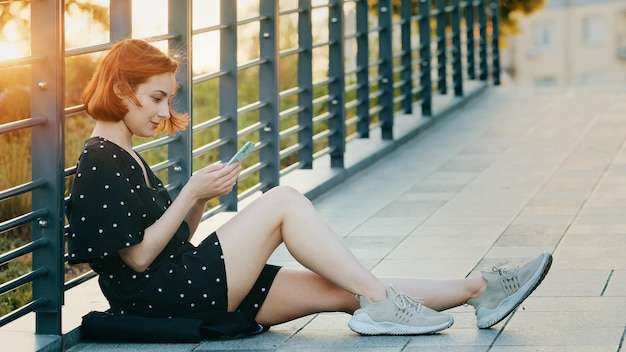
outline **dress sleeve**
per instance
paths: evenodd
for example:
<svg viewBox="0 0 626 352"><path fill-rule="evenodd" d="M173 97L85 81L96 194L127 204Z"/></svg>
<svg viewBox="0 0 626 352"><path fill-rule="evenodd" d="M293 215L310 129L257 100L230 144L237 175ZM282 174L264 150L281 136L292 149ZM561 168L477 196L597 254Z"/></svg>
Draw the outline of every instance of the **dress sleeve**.
<svg viewBox="0 0 626 352"><path fill-rule="evenodd" d="M100 142L86 146L78 162L76 177L72 189L67 209L67 214L69 223L68 240L69 263L93 262L111 255L117 255L117 250L134 245L142 241L145 229L147 226L145 205L131 180L137 178L134 174L140 171L133 165L124 160L127 156L123 155L123 150L110 144Z"/></svg>

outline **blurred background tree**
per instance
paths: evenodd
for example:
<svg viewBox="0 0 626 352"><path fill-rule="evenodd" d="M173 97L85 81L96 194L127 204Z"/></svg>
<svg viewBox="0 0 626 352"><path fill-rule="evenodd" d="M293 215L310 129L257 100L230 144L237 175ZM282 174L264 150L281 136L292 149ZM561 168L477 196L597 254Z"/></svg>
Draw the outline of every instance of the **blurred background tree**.
<svg viewBox="0 0 626 352"><path fill-rule="evenodd" d="M0 2L0 39L5 39L3 36L3 29L8 24L16 26L20 32L25 33L30 31L30 17L22 15L22 12L30 7L30 1L7 1L5 2ZM66 14L77 12L87 13L95 22L102 23L108 23L109 15L108 8L79 0L65 0L65 8Z"/></svg>
<svg viewBox="0 0 626 352"><path fill-rule="evenodd" d="M542 8L548 0L500 0L500 17L501 21L500 26L500 32L502 39L507 35L513 35L519 33L518 21L513 14L518 13L525 15L531 14L533 12ZM368 0L369 5L373 10L377 8L378 4L378 0ZM402 0L393 0L393 6L398 9Z"/></svg>

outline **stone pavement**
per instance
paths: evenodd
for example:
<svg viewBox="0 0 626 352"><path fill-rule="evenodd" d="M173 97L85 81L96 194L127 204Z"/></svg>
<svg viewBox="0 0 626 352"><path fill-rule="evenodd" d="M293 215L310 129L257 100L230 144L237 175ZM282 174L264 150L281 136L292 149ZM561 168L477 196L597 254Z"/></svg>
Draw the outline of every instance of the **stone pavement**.
<svg viewBox="0 0 626 352"><path fill-rule="evenodd" d="M361 337L347 329L348 315L337 313L315 315L274 327L267 333L251 338L227 341L206 341L199 344L103 344L81 343L71 348L71 352L130 351L393 351L625 351L626 315L626 88L575 88L563 90L540 90L505 86L489 89L380 160L315 199L314 204L362 262L379 276L417 276L431 278L460 278L478 274L481 268L505 259L514 265L546 250L554 254L553 267L542 285L507 319L488 330L476 330L473 309L462 306L451 310L456 322L451 328L435 335ZM297 265L281 247L270 262L292 266Z"/></svg>

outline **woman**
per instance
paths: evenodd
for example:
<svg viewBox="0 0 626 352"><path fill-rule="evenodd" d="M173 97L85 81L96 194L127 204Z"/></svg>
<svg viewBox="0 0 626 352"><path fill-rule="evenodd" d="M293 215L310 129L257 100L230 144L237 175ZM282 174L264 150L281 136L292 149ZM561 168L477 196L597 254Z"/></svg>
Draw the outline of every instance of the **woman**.
<svg viewBox="0 0 626 352"><path fill-rule="evenodd" d="M423 334L436 332L452 326L453 317L439 312L466 303L475 306L479 328L488 328L506 317L536 288L548 271L553 257L546 252L527 264L510 269L495 268L479 277L455 280L378 279L356 259L303 195L288 187L277 187L266 192L195 247L188 242L198 225L208 200L230 193L240 172L239 163L210 165L195 173L172 202L164 186L140 156L132 150L132 136L148 137L165 130L171 133L186 127L187 118L172 111L170 101L176 90L175 74L178 63L144 41L130 39L117 43L103 60L83 94L83 102L96 124L80 158L67 210L69 222L69 254L71 263L88 262L99 275L100 286L114 313L159 317L200 316L204 313L240 311L267 327L314 313L340 311L353 314L348 326L359 334ZM271 254L283 242L290 252L306 269L283 268L265 264Z"/></svg>

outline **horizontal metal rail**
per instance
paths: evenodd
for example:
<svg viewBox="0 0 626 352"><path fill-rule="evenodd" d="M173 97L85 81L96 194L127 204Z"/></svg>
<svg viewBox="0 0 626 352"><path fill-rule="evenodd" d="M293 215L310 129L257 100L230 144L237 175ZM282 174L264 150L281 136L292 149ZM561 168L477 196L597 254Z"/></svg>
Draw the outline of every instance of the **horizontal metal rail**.
<svg viewBox="0 0 626 352"><path fill-rule="evenodd" d="M15 67L30 65L36 63L42 62L42 61L46 60L46 56L42 55L33 55L31 56L4 60L0 60L0 69L4 68Z"/></svg>
<svg viewBox="0 0 626 352"><path fill-rule="evenodd" d="M46 179L41 178L36 180L4 190L0 194L0 201L21 195L46 186L48 182Z"/></svg>
<svg viewBox="0 0 626 352"><path fill-rule="evenodd" d="M46 275L48 271L48 269L44 267L40 267L30 272L20 276L19 277L7 282L0 285L0 294L3 294L14 289L24 285L32 282L36 279L42 277Z"/></svg>
<svg viewBox="0 0 626 352"><path fill-rule="evenodd" d="M21 307L4 316L0 318L0 326L3 326L16 320L26 315L35 311L39 308L43 307L48 304L49 299L44 296L37 298Z"/></svg>
<svg viewBox="0 0 626 352"><path fill-rule="evenodd" d="M110 43L106 43L90 46L76 48L66 49L65 51L65 55L67 58L77 56L96 53L104 51L110 49L116 42L112 42ZM178 33L167 33L169 34L158 35L147 37L140 38L150 42L155 42L169 40L178 38L181 35Z"/></svg>
<svg viewBox="0 0 626 352"><path fill-rule="evenodd" d="M48 119L44 116L37 116L19 121L10 122L5 124L0 124L0 135L3 134L41 125L47 123Z"/></svg>
<svg viewBox="0 0 626 352"><path fill-rule="evenodd" d="M14 249L0 256L0 266L5 264L15 259L25 255L32 253L36 249L45 246L48 242L44 239L40 239L30 242L24 245ZM0 288L0 294L7 291L2 291L1 285Z"/></svg>

